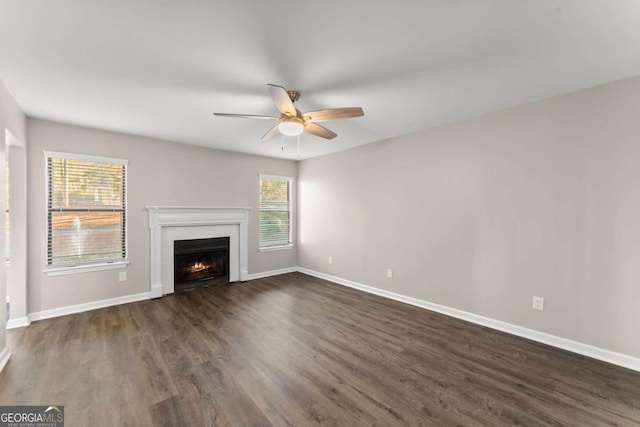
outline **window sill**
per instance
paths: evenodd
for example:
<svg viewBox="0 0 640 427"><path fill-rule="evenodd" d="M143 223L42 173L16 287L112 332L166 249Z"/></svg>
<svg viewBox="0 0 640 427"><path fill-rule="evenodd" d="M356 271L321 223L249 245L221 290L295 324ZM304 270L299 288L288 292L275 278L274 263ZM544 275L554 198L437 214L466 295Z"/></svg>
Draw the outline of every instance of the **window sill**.
<svg viewBox="0 0 640 427"><path fill-rule="evenodd" d="M285 250L289 250L293 248L293 244L289 244L289 245L276 246L257 248L261 252L268 252Z"/></svg>
<svg viewBox="0 0 640 427"><path fill-rule="evenodd" d="M121 261L105 263L90 264L86 265L62 267L55 267L44 270L44 273L48 276L57 276L81 273L124 268L129 264L129 261L125 260Z"/></svg>

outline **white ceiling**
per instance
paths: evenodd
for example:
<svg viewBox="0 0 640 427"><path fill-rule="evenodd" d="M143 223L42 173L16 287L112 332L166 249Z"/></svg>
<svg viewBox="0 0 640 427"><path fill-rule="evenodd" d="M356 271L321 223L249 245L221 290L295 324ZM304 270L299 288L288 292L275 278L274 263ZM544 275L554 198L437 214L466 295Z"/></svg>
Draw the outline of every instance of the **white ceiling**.
<svg viewBox="0 0 640 427"><path fill-rule="evenodd" d="M0 77L28 116L205 146L282 158L309 158L519 104L640 74L640 0L325 0L312 2L307 0L80 0L0 0ZM303 111L336 107L362 106L366 117L324 123L340 136L330 141L303 134L300 157L296 155L295 138L288 138L282 153L279 138L263 144L259 139L273 123L214 117L213 112L278 115L267 93L267 83L278 84L303 93L296 105Z"/></svg>

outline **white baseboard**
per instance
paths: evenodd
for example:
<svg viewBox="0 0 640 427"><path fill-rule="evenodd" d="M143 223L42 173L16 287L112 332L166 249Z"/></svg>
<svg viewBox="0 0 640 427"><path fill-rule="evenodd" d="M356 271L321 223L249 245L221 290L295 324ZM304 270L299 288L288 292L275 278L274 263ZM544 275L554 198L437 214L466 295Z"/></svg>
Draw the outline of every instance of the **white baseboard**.
<svg viewBox="0 0 640 427"><path fill-rule="evenodd" d="M30 322L29 318L26 316L18 318L11 318L7 321L6 328L7 329L11 329L23 327L27 326L31 323Z"/></svg>
<svg viewBox="0 0 640 427"><path fill-rule="evenodd" d="M426 301L388 291L304 268L298 268L297 271L338 284L419 307L484 326L524 338L599 360L640 372L640 358L619 353L563 338L501 321Z"/></svg>
<svg viewBox="0 0 640 427"><path fill-rule="evenodd" d="M137 294L69 306L62 307L38 312L29 313L27 318L11 319L7 322L7 329L17 328L29 325L31 321L36 321L102 308L122 304L145 300L162 296L161 289L161 285L152 287L152 292L145 292ZM298 267L290 267L281 269L251 274L245 274L246 280L251 280L279 275L298 271Z"/></svg>
<svg viewBox="0 0 640 427"><path fill-rule="evenodd" d="M289 267L286 268L257 273L249 274L246 280L251 280L269 277L284 274L300 271L298 267Z"/></svg>
<svg viewBox="0 0 640 427"><path fill-rule="evenodd" d="M281 269L251 274L247 275L247 280L252 280L295 272L299 272L345 286L422 308L467 321L572 352L640 372L640 358L635 357L600 348L527 328L490 318L388 291L301 267L289 267ZM137 294L47 310L28 314L27 318L10 319L6 328L14 328L27 326L30 322L122 304L150 299L150 291ZM10 356L7 348L0 355L0 369Z"/></svg>
<svg viewBox="0 0 640 427"><path fill-rule="evenodd" d="M28 321L35 321L83 312L122 304L146 300L150 299L150 292L145 292L137 294L130 295L97 301L58 308L31 313L28 314Z"/></svg>
<svg viewBox="0 0 640 427"><path fill-rule="evenodd" d="M0 353L0 372L1 372L9 360L12 354L10 353L9 348L5 346L3 350Z"/></svg>
<svg viewBox="0 0 640 427"><path fill-rule="evenodd" d="M116 305L140 301L162 296L161 290L161 286L155 286L151 292L145 292L137 294L86 303L46 310L38 312L29 313L27 317L15 319L10 319L7 323L7 329L10 329L27 326L33 321L42 320L72 314L108 307ZM252 274L246 274L246 280L251 280L299 271L297 267L290 267L281 269Z"/></svg>

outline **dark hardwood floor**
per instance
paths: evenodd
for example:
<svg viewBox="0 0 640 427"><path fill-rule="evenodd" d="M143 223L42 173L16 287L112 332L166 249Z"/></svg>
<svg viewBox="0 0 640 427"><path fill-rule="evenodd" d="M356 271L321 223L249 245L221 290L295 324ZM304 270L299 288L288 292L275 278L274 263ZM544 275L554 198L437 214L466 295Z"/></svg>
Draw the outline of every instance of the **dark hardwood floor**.
<svg viewBox="0 0 640 427"><path fill-rule="evenodd" d="M640 425L640 373L603 363L404 304L374 296L297 273L242 283L218 286L146 301L36 322L26 328L8 331L8 342L14 355L0 375L0 404L64 404L68 426L186 426L231 425L235 426L374 425L384 426L429 425L439 426L504 425L544 426L549 425L597 426L606 425Z"/></svg>

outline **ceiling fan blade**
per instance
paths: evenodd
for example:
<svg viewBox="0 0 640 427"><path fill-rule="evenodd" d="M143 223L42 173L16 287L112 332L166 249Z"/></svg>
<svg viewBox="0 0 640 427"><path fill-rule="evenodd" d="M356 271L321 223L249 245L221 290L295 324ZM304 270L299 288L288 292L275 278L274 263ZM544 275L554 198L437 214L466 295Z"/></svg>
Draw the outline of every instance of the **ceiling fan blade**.
<svg viewBox="0 0 640 427"><path fill-rule="evenodd" d="M262 142L266 141L280 134L279 128L278 125L276 125L268 131L261 139Z"/></svg>
<svg viewBox="0 0 640 427"><path fill-rule="evenodd" d="M219 113L212 113L216 116L226 117L237 118L261 119L266 120L279 120L279 117L270 116L256 115L237 114Z"/></svg>
<svg viewBox="0 0 640 427"><path fill-rule="evenodd" d="M269 93L275 104L280 113L293 117L297 116L297 112L285 88L276 85L268 84L269 88Z"/></svg>
<svg viewBox="0 0 640 427"><path fill-rule="evenodd" d="M304 131L317 136L327 139L334 139L337 135L336 133L320 125L310 122L306 122L304 129Z"/></svg>
<svg viewBox="0 0 640 427"><path fill-rule="evenodd" d="M351 107L349 108L343 108L327 109L307 112L302 114L305 119L312 122L320 122L333 120L344 119L355 117L359 117L364 115L362 108L358 107Z"/></svg>

